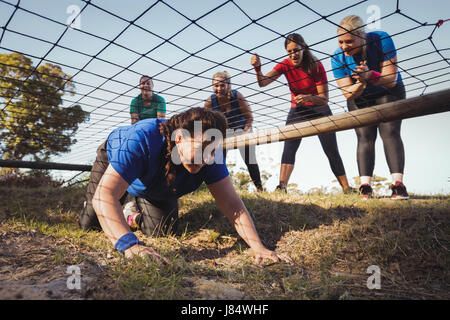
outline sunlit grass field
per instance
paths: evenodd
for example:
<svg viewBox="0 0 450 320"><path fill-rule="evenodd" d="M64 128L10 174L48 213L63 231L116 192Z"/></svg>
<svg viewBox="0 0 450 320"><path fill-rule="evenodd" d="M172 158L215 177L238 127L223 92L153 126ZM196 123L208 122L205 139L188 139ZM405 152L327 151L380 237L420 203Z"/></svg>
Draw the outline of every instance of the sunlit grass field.
<svg viewBox="0 0 450 320"><path fill-rule="evenodd" d="M28 298L25 291L4 290L19 283L34 287L69 277L67 266L76 265L81 267L82 290L54 289L43 298L56 299L257 299L291 300L332 299L450 299L450 196L421 197L414 194L408 201L393 201L387 198L381 198L362 201L358 195L324 194L317 192L312 194L268 192L259 193L242 190L239 193L252 216L257 230L264 244L271 249L287 254L295 261L294 267L283 263L255 265L249 248L239 237L232 226L220 213L206 187L179 200L181 224L175 233L150 238L137 231L140 240L155 248L171 262L164 267L145 259L127 260L114 251L103 233L94 231L86 232L78 228L77 218L83 204L84 186L77 185L70 187L0 187L0 278L2 285L1 298ZM373 274L367 270L371 265L380 269L379 288L373 288Z"/></svg>

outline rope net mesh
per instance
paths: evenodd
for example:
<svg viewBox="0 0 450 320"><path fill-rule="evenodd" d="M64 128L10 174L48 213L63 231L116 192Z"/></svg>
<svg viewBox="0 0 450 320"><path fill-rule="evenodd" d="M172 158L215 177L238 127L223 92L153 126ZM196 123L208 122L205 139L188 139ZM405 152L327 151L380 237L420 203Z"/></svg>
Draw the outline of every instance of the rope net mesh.
<svg viewBox="0 0 450 320"><path fill-rule="evenodd" d="M63 96L63 108L79 104L90 114L90 120L80 126L70 153L54 157L53 161L68 163L89 163L93 161L97 147L114 128L130 124L130 101L139 94L139 79L142 74L153 76L154 92L164 97L167 105L166 118L195 106L202 106L212 92L211 79L214 73L226 70L231 74L231 86L243 94L252 109L254 131L284 126L291 101L289 86L283 76L264 89L258 86L250 58L253 53L258 53L261 59L263 75L267 73L278 63L287 57L284 45L285 36L297 32L304 37L312 52L323 64L327 73L329 90L329 105L334 115L346 112L346 100L336 82L331 69L331 57L337 46L337 25L344 16L357 13L364 19L368 17L369 6L374 2L349 0L341 1L253 1L243 0L213 1L120 1L92 0L50 1L0 0L0 53L21 53L32 59L34 71L46 62L61 66L75 87L73 96L68 93ZM386 1L379 2L380 15L374 24L367 23L366 28L378 24L381 30L388 32L396 45L399 71L402 75L408 98L448 88L450 82L449 43L447 39L448 27L444 20L422 21L422 17L409 14L412 1ZM0 110L13 112L8 109L19 93L0 97Z"/></svg>

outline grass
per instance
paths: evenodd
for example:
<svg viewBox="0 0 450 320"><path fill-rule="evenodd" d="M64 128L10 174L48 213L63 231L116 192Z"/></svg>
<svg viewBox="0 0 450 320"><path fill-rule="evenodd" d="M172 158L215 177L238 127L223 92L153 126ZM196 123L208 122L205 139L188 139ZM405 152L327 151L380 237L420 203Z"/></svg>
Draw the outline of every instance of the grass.
<svg viewBox="0 0 450 320"><path fill-rule="evenodd" d="M212 298L192 282L197 279L213 280L242 292L245 299L450 299L450 200L449 196L419 197L406 201L396 202L381 198L362 202L357 195L330 194L270 193L259 194L242 191L240 195L254 218L256 228L266 246L289 255L296 261L293 267L283 264L254 265L250 250L218 210L211 195L205 190L188 195L180 199L180 231L175 235L166 235L155 238L145 236L139 231L135 232L139 238L169 259L170 263L164 268L146 259L127 260L115 253L102 232L84 232L77 226L77 216L82 207L84 188L79 187L61 188L47 187L27 189L2 187L0 189L0 233L7 237L27 235L31 232L42 235L40 245L49 246L47 265L55 267L86 263L101 270L94 273L89 298L100 299L189 299ZM373 264L381 268L381 289L369 290L366 285L368 277L367 268Z"/></svg>

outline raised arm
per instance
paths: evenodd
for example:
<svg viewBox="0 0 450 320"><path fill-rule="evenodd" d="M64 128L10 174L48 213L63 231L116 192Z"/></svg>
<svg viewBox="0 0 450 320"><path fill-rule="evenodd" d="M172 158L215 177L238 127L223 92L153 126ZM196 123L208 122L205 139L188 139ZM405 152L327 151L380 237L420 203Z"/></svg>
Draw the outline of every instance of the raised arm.
<svg viewBox="0 0 450 320"><path fill-rule="evenodd" d="M274 70L271 71L265 75L264 76L261 70L261 64L259 56L256 54L254 54L251 59L251 63L253 66L255 70L259 87L264 87L270 84L276 80L281 76L281 74Z"/></svg>

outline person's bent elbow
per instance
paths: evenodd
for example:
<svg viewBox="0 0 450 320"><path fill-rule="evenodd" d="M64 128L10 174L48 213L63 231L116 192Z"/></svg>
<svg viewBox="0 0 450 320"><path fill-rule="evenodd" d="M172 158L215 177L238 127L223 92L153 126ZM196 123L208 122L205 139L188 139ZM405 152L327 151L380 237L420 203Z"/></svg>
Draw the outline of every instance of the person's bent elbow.
<svg viewBox="0 0 450 320"><path fill-rule="evenodd" d="M261 80L258 79L258 86L261 88L267 86L267 83L265 81Z"/></svg>
<svg viewBox="0 0 450 320"><path fill-rule="evenodd" d="M394 75L390 77L387 77L387 81L384 86L384 87L389 88L394 88L397 84L397 75Z"/></svg>

